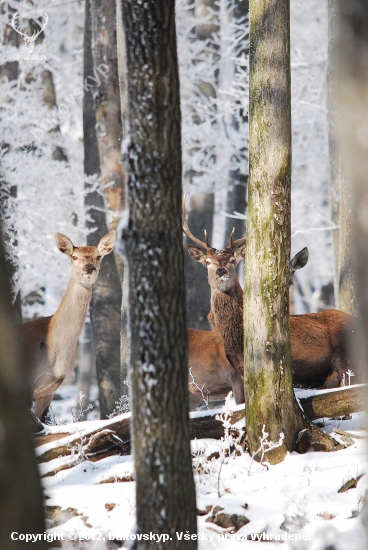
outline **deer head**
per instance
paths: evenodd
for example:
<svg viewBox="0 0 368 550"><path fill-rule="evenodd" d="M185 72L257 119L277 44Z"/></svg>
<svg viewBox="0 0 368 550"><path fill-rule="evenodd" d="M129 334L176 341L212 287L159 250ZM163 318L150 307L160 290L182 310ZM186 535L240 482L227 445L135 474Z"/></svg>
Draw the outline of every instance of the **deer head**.
<svg viewBox="0 0 368 550"><path fill-rule="evenodd" d="M40 34L42 33L45 28L47 24L49 19L47 14L44 15L44 21L41 28L37 31L33 32L32 36L28 36L26 29L24 32L20 31L19 25L17 29L17 20L19 17L19 13L15 12L13 16L11 25L13 28L22 38L28 45L27 52L31 54L33 51L35 42Z"/></svg>
<svg viewBox="0 0 368 550"><path fill-rule="evenodd" d="M235 268L241 259L245 258L246 252L246 238L242 238L233 242L234 228L231 233L229 243L224 250L218 250L210 246L206 231L204 231L205 237L205 241L201 241L195 237L190 231L186 220L185 209L185 195L182 205L182 216L183 232L199 246L188 244L187 249L192 259L203 264L208 270L208 278L211 288L216 288L223 292L227 292L238 284L238 279ZM290 260L290 294L294 285L294 277L295 271L302 268L307 264L309 256L308 248L306 246Z"/></svg>
<svg viewBox="0 0 368 550"><path fill-rule="evenodd" d="M102 238L97 246L89 246L75 247L70 239L66 236L60 233L55 233L55 241L60 251L69 257L73 265L73 274L76 281L83 285L90 286L95 282L98 276L102 259L106 255L110 253L113 249L116 238L116 231L113 230Z"/></svg>
<svg viewBox="0 0 368 550"><path fill-rule="evenodd" d="M245 258L246 252L246 237L233 241L234 228L230 235L229 243L224 250L218 250L214 248L209 244L206 230L204 231L205 237L205 241L201 241L192 235L189 229L186 218L185 211L185 195L182 205L182 215L183 233L199 246L187 244L187 249L190 255L193 260L201 263L208 269L208 280L212 289L216 288L222 292L227 292L239 284L235 268L241 259Z"/></svg>

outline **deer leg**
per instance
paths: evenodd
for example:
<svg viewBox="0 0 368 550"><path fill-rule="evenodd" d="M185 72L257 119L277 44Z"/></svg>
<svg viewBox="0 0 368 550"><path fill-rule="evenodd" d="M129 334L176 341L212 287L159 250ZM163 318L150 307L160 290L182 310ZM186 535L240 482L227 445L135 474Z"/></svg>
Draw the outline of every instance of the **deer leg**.
<svg viewBox="0 0 368 550"><path fill-rule="evenodd" d="M39 398L35 400L34 409L34 413L38 419L39 418L44 424L46 418L49 406L53 398L54 394L53 392L51 395L46 396Z"/></svg>
<svg viewBox="0 0 368 550"><path fill-rule="evenodd" d="M244 361L243 356L236 355L234 354L226 353L226 357L231 366L235 369L241 377L244 372Z"/></svg>
<svg viewBox="0 0 368 550"><path fill-rule="evenodd" d="M321 387L316 389L331 389L340 387L340 379L338 371L334 371L330 374L329 374L324 383Z"/></svg>
<svg viewBox="0 0 368 550"><path fill-rule="evenodd" d="M189 410L190 412L196 410L196 408L200 405L203 400L203 399L190 392L189 393Z"/></svg>
<svg viewBox="0 0 368 550"><path fill-rule="evenodd" d="M243 378L239 372L240 371L234 370L233 374L232 372L230 379L231 377L232 389L234 398L237 405L240 404L244 403L245 399L244 394L244 383Z"/></svg>

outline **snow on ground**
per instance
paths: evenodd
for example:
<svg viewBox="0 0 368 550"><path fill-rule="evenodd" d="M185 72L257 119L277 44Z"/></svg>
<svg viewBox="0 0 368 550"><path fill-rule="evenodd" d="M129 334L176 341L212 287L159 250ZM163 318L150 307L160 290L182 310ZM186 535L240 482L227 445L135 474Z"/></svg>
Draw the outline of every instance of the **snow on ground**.
<svg viewBox="0 0 368 550"><path fill-rule="evenodd" d="M199 549L251 549L259 543L246 538L264 533L283 542L285 549L321 550L331 545L337 550L359 550L367 547L361 514L367 489L367 451L366 444L368 420L366 413L355 413L350 420L323 419L326 431L332 433L336 428L354 434L353 444L335 453L289 454L281 464L266 468L251 459L248 453L225 458L221 452L221 442L212 439L192 440L193 463L197 492L197 507L202 515L198 515L198 531L200 535ZM42 478L48 515L59 521L48 520L49 533L62 533L66 540L63 547L69 547L68 537L81 539L76 547L101 549L121 547L123 538L134 532L135 516L135 488L132 457L115 455L96 462L82 461L74 467ZM216 506L221 507L218 512L250 520L235 533L207 521ZM84 435L102 425L101 420L48 427L47 432L67 431ZM52 472L57 466L68 461L69 457L62 457L40 465L41 475ZM73 391L64 388L63 399L57 403L60 410L63 400L69 407ZM337 492L346 482L361 477L355 487L341 493ZM315 391L295 390L298 397L315 394ZM56 444L52 442L37 449L37 454ZM280 542L269 542L267 549L278 548ZM299 536L303 540L284 540L291 536ZM198 416L209 413L205 412L190 413ZM241 430L244 420L236 425Z"/></svg>

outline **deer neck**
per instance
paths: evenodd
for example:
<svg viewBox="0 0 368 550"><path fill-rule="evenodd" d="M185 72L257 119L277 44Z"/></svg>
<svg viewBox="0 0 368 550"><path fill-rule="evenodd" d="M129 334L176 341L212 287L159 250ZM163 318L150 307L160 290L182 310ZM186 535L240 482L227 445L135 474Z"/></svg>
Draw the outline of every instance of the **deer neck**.
<svg viewBox="0 0 368 550"><path fill-rule="evenodd" d="M92 286L82 284L76 281L72 273L67 289L58 309L53 316L50 324L51 338L61 342L69 342L68 347L74 345L78 339L84 324L92 293Z"/></svg>
<svg viewBox="0 0 368 550"><path fill-rule="evenodd" d="M225 294L231 298L239 305L242 310L243 306L243 291L241 287L239 282L237 281L235 285L229 290L223 292L217 289L211 289L211 310L208 316L209 323L212 330L216 331L217 329L216 316L213 310L213 302L215 295L220 296L218 295Z"/></svg>
<svg viewBox="0 0 368 550"><path fill-rule="evenodd" d="M224 292L224 294L226 294L235 300L237 304L241 307L243 307L243 291L238 280L237 280L234 286L230 289L229 290Z"/></svg>

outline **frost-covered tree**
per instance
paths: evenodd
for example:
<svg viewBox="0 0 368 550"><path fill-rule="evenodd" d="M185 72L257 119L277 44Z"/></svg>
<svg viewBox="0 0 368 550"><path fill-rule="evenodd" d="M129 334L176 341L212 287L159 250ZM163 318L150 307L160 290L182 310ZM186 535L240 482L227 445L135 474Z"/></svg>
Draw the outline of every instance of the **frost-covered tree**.
<svg viewBox="0 0 368 550"><path fill-rule="evenodd" d="M307 245L309 250L309 261L306 267L298 272L296 279L295 302L295 313L324 309L333 305L320 298L320 290L333 281L332 232L335 226L331 219L329 177L329 160L326 87L328 40L328 17L327 2L294 0L290 4L291 60L292 134L292 220L292 255Z"/></svg>
<svg viewBox="0 0 368 550"><path fill-rule="evenodd" d="M10 199L5 231L6 242L18 241L19 275L14 283L16 293L20 288L23 300L23 315L27 318L37 315L46 315L54 312L65 290L69 276L61 255L56 248L53 235L57 230L67 234L74 240L80 242L85 235L83 198L82 133L81 100L83 93L81 45L83 22L83 4L77 2L61 10L42 0L30 4L24 1L3 2L2 7L0 65L10 68L16 66L17 79L8 71L2 72L2 93L1 97L2 119L0 140L2 144L2 175L9 188L17 190L17 196ZM48 16L47 24L35 44L32 55L27 53L27 45L13 27L21 31L28 28L28 35L45 23L45 12ZM55 150L65 151L68 159L55 160ZM50 88L51 75L55 96L53 102L45 93ZM13 40L3 40L9 33L13 36ZM13 18L16 11L18 15L14 24Z"/></svg>
<svg viewBox="0 0 368 550"><path fill-rule="evenodd" d="M122 0L120 5L124 35L124 50L119 50L119 56L125 56L119 67L125 66L125 86L123 90L123 104L127 105L126 117L127 131L124 150L127 193L127 213L122 226L122 248L127 264L129 309L128 320L130 349L129 364L133 419L132 424L136 487L136 528L138 533L153 532L170 536L170 549L183 548L183 542L177 539L176 532L196 533L196 505L190 451L188 396L187 343L185 312L184 262L182 241L181 214L182 177L180 108L174 0L166 2ZM136 541L137 549L165 548L168 542ZM191 549L197 547L196 541L190 540L184 544Z"/></svg>
<svg viewBox="0 0 368 550"><path fill-rule="evenodd" d="M177 0L176 7L183 129L182 145L183 151L183 171L188 197L200 193L216 193L213 245L220 249L228 235L224 237L227 192L229 185L234 185L234 174L242 178L248 174L247 116L248 110L248 59L246 52L248 41L248 26L247 17L236 10L238 3L232 0L220 0L216 2L197 2L190 4L183 0Z"/></svg>

